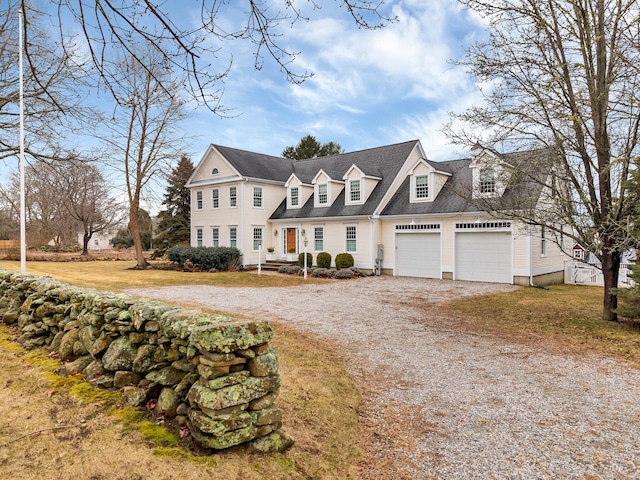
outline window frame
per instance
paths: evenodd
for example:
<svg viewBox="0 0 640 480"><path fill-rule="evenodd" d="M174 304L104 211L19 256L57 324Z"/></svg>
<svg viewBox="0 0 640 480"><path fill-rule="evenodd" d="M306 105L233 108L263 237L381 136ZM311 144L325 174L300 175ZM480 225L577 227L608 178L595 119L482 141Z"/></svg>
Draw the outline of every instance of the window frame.
<svg viewBox="0 0 640 480"><path fill-rule="evenodd" d="M264 208L263 206L264 204L263 199L264 201L263 192L263 187L259 185L254 185L252 188L252 199L253 197L252 204L253 208Z"/></svg>
<svg viewBox="0 0 640 480"><path fill-rule="evenodd" d="M349 180L349 203L360 203L362 200L362 182L360 178L355 180ZM357 194L357 198L354 198L354 194ZM353 186L357 186L356 190Z"/></svg>
<svg viewBox="0 0 640 480"><path fill-rule="evenodd" d="M345 251L352 254L357 252L357 225L353 224L348 224L350 225L345 225Z"/></svg>
<svg viewBox="0 0 640 480"><path fill-rule="evenodd" d="M195 193L196 200L195 203L196 210L199 211L203 210L203 190L196 190Z"/></svg>
<svg viewBox="0 0 640 480"><path fill-rule="evenodd" d="M264 239L264 226L253 226L252 229L252 251L257 252L261 251L260 249L260 245L263 245ZM260 243L256 244L256 242L257 241ZM259 235L255 234L259 233Z"/></svg>
<svg viewBox="0 0 640 480"><path fill-rule="evenodd" d="M318 184L318 205L320 205L324 206L329 204L328 197L329 199L328 184L329 183L321 183L323 184ZM321 189L325 190L323 191L325 192L321 192Z"/></svg>
<svg viewBox="0 0 640 480"><path fill-rule="evenodd" d="M423 201L429 199L429 173L425 174L415 175L414 184L414 198L419 201ZM419 184L420 179L425 179L426 183L423 185Z"/></svg>
<svg viewBox="0 0 640 480"><path fill-rule="evenodd" d="M540 241L541 257L546 257L547 253L546 251L547 249L546 226L541 226L540 237Z"/></svg>
<svg viewBox="0 0 640 480"><path fill-rule="evenodd" d="M290 190L290 205L293 207L298 207L300 206L299 195L299 187L291 187ZM295 195L294 197L294 193L295 191ZM295 198L295 202L294 204L294 200Z"/></svg>
<svg viewBox="0 0 640 480"><path fill-rule="evenodd" d="M230 226L229 229L229 246L232 248L237 248L237 226Z"/></svg>
<svg viewBox="0 0 640 480"><path fill-rule="evenodd" d="M203 228L201 227L197 227L196 230L196 247L203 247L204 245L204 239Z"/></svg>
<svg viewBox="0 0 640 480"><path fill-rule="evenodd" d="M219 209L220 207L220 195L219 188L213 188L212 191L211 202L212 200L212 209Z"/></svg>
<svg viewBox="0 0 640 480"><path fill-rule="evenodd" d="M490 166L485 166L479 169L479 180L478 187L480 195L492 195L496 193L497 189L496 180L497 174L495 168Z"/></svg>
<svg viewBox="0 0 640 480"><path fill-rule="evenodd" d="M216 226L217 227L212 227L212 237L211 235L212 243L212 247L219 247L220 245L220 228Z"/></svg>
<svg viewBox="0 0 640 480"><path fill-rule="evenodd" d="M234 185L229 187L229 207L232 208L236 208L237 206L237 186Z"/></svg>
<svg viewBox="0 0 640 480"><path fill-rule="evenodd" d="M323 225L313 226L314 230L314 251L316 252L320 252L324 251L324 227ZM317 248L319 244L320 248ZM320 233L320 235L317 234Z"/></svg>

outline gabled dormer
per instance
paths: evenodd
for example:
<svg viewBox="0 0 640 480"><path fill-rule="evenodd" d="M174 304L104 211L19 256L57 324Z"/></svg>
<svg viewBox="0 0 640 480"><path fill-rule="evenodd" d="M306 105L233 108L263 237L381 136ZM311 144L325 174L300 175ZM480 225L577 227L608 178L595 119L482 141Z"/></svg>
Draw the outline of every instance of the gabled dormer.
<svg viewBox="0 0 640 480"><path fill-rule="evenodd" d="M314 187L314 207L317 208L327 207L331 206L344 187L344 183L338 180L332 179L325 171L321 169L312 180L312 183Z"/></svg>
<svg viewBox="0 0 640 480"><path fill-rule="evenodd" d="M496 153L477 144L471 148L472 160L469 166L472 170L472 194L473 198L482 198L499 197L503 195L509 178L509 170L505 167L509 166Z"/></svg>
<svg viewBox="0 0 640 480"><path fill-rule="evenodd" d="M310 184L306 184L295 175L297 174L291 174L285 185L287 193L287 209L300 209L314 192L314 186Z"/></svg>
<svg viewBox="0 0 640 480"><path fill-rule="evenodd" d="M343 177L345 184L345 205L353 205L364 204L375 187L382 179L378 172L376 175L371 172L367 174L354 164L347 171Z"/></svg>
<svg viewBox="0 0 640 480"><path fill-rule="evenodd" d="M435 199L450 175L452 174L438 169L430 162L426 159L420 158L409 170L407 174L410 178L410 203L431 202Z"/></svg>

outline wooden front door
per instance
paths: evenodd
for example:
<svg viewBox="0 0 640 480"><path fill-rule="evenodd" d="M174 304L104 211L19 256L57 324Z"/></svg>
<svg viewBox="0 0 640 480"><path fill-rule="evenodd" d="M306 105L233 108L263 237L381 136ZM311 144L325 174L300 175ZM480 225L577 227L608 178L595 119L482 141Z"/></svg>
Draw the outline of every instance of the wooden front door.
<svg viewBox="0 0 640 480"><path fill-rule="evenodd" d="M296 240L296 228L287 228L286 231L286 252L284 253L289 253L290 249L292 248L297 249Z"/></svg>

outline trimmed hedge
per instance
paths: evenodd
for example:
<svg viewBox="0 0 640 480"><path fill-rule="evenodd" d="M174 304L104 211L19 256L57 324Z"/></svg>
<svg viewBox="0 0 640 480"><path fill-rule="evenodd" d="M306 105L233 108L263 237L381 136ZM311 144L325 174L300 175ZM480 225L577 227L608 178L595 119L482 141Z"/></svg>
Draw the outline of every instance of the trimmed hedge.
<svg viewBox="0 0 640 480"><path fill-rule="evenodd" d="M349 253L341 253L335 256L335 260L336 268L339 270L347 268L354 266L354 260L353 256Z"/></svg>
<svg viewBox="0 0 640 480"><path fill-rule="evenodd" d="M302 268L304 267L304 253L300 253L298 257L298 261L297 265ZM310 268L313 264L313 256L311 253L307 253L307 268Z"/></svg>
<svg viewBox="0 0 640 480"><path fill-rule="evenodd" d="M212 270L221 271L228 271L231 266L238 265L241 253L237 248L227 247L195 247L177 246L170 249L167 253L168 259L172 262L178 263L183 268L188 261L198 269L206 271Z"/></svg>
<svg viewBox="0 0 640 480"><path fill-rule="evenodd" d="M331 265L331 258L332 260L331 254L330 254L326 252L321 252L317 254L316 260L318 268L330 269Z"/></svg>

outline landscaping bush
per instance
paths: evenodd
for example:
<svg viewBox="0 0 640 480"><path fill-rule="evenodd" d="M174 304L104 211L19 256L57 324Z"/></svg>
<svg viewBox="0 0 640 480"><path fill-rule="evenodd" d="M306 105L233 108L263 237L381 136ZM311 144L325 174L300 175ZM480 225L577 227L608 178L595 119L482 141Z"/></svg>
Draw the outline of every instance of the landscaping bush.
<svg viewBox="0 0 640 480"><path fill-rule="evenodd" d="M300 267L304 267L304 253L300 253L298 257L298 266ZM307 266L308 268L312 266L313 262L313 256L311 253L307 253Z"/></svg>
<svg viewBox="0 0 640 480"><path fill-rule="evenodd" d="M317 256L316 260L318 268L329 269L331 266L331 254L330 254L326 252L320 252Z"/></svg>
<svg viewBox="0 0 640 480"><path fill-rule="evenodd" d="M336 268L339 270L348 268L354 266L354 259L352 255L348 253L341 253L335 256L335 260Z"/></svg>
<svg viewBox="0 0 640 480"><path fill-rule="evenodd" d="M640 264L636 264L629 267L632 271L631 278L635 281L635 285L631 288L620 288L612 289L612 293L618 297L618 307L613 311L617 314L628 319L640 319Z"/></svg>
<svg viewBox="0 0 640 480"><path fill-rule="evenodd" d="M351 269L347 268L336 271L335 278L340 279L349 279L354 277L354 273Z"/></svg>
<svg viewBox="0 0 640 480"><path fill-rule="evenodd" d="M283 265L279 267L278 271L279 273L292 274L302 274L304 270L296 265Z"/></svg>
<svg viewBox="0 0 640 480"><path fill-rule="evenodd" d="M335 270L332 270L324 268L316 268L311 271L312 276L322 278L330 278L334 276L336 272Z"/></svg>
<svg viewBox="0 0 640 480"><path fill-rule="evenodd" d="M197 269L207 271L213 270L220 271L228 271L230 267L235 268L238 264L241 253L237 248L225 247L192 247L178 246L170 249L167 253L168 258L171 262L178 263L182 268L187 266L191 269Z"/></svg>

